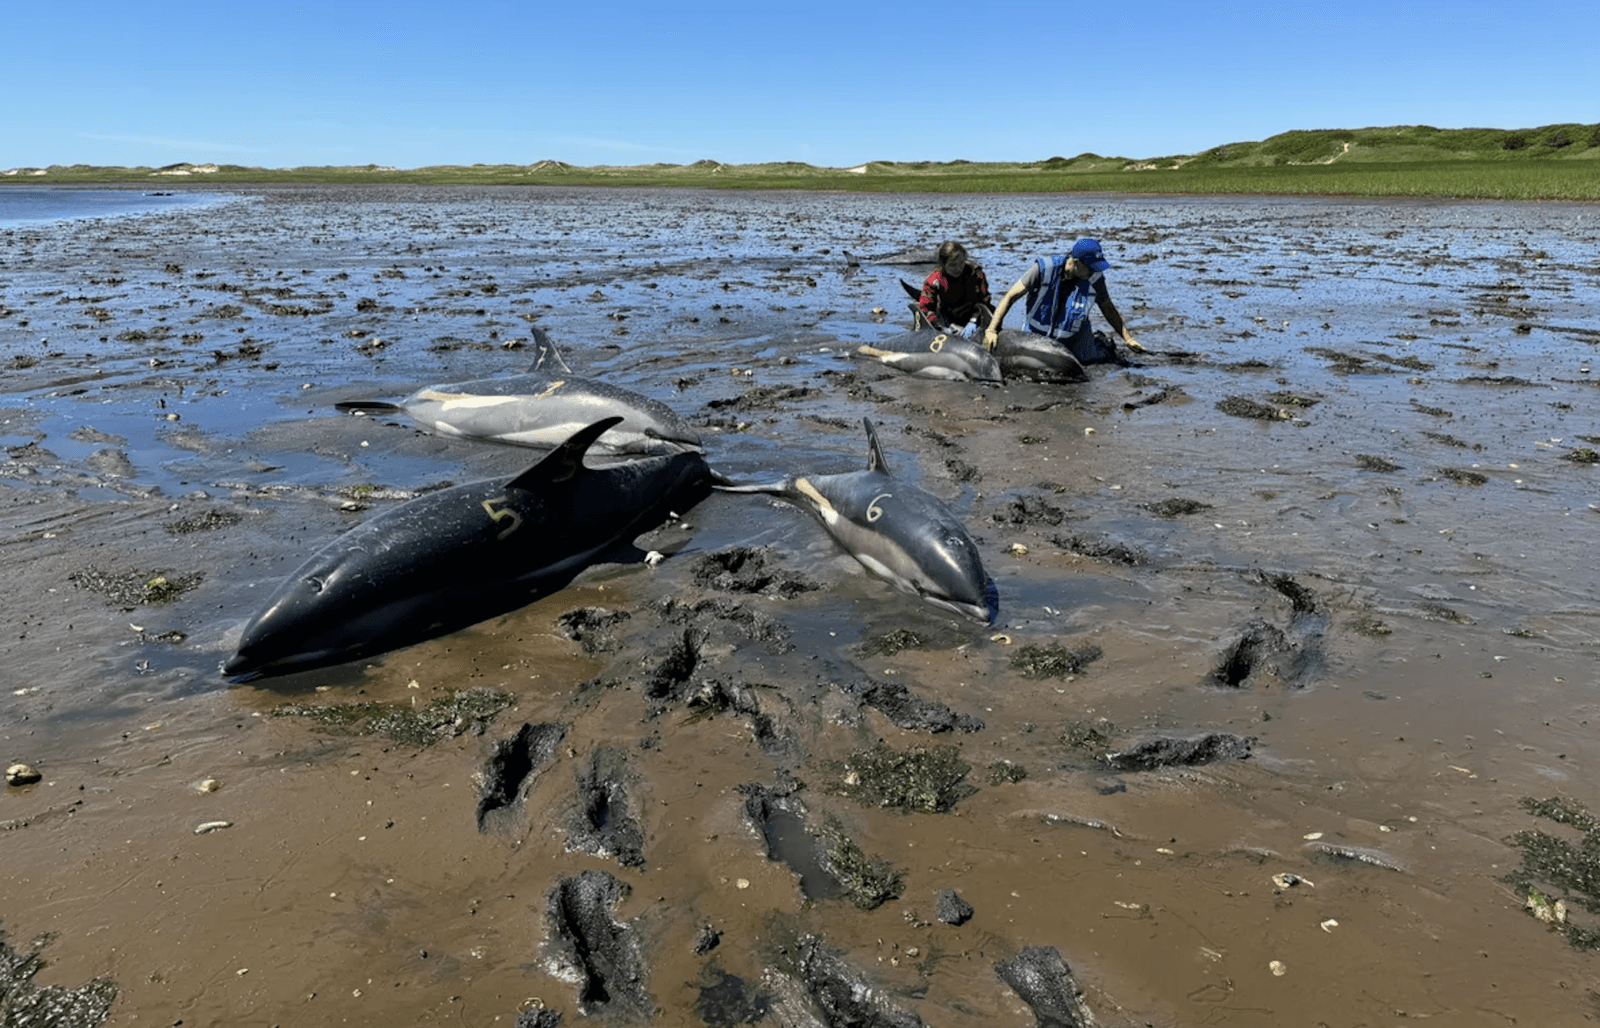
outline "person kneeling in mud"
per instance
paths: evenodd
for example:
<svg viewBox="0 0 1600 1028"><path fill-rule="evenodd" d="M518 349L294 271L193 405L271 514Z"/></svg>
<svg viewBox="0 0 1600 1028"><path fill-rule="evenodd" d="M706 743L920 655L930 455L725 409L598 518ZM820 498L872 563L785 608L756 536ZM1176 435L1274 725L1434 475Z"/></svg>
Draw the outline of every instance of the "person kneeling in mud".
<svg viewBox="0 0 1600 1028"><path fill-rule="evenodd" d="M947 240L940 244L935 255L939 267L926 278L916 305L915 328L932 327L941 331L970 337L987 323L990 317L991 298L988 284L981 266L969 260L966 249L961 243Z"/></svg>
<svg viewBox="0 0 1600 1028"><path fill-rule="evenodd" d="M996 346L1004 317L1017 300L1026 296L1026 329L1047 336L1085 363L1114 359L1115 343L1091 330L1088 307L1092 297L1103 317L1129 348L1142 351L1144 347L1135 340L1111 298L1103 274L1110 266L1097 239L1079 238L1068 254L1037 258L1026 273L1007 291L995 308L983 337L985 346L992 350Z"/></svg>

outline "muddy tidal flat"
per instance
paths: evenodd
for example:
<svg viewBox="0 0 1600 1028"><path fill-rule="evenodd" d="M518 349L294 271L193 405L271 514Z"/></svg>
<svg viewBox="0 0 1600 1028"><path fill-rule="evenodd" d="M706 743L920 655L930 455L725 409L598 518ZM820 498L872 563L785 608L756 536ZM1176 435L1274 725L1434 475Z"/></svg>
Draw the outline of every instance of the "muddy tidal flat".
<svg viewBox="0 0 1600 1028"><path fill-rule="evenodd" d="M202 206L0 228L0 537L8 594L0 642L0 764L24 765L0 791L0 1010L50 1010L56 1024L606 1024L844 1026L1583 1024L1600 1019L1600 580L1592 556L1600 519L1600 207L1559 204L1050 196L964 197L372 186L235 189ZM761 496L716 494L637 541L666 559L597 564L563 590L468 630L337 668L231 686L218 670L267 595L315 549L361 521L438 485L521 473L538 452L425 434L403 418L338 414L341 399L399 399L422 385L527 371L538 325L576 371L658 398L699 427L712 468L741 481L864 468L869 416L894 472L940 497L962 517L1001 593L999 623L980 627L895 591L836 548L806 513ZM963 239L996 291L1083 233L1104 241L1112 295L1148 353L1078 384L980 384L909 379L851 352L909 326L903 291L941 238Z"/></svg>

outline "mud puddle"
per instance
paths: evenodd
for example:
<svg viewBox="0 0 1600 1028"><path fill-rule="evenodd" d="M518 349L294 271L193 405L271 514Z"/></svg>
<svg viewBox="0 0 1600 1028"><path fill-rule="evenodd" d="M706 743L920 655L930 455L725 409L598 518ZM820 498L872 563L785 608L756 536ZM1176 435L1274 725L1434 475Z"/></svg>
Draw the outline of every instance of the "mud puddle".
<svg viewBox="0 0 1600 1028"><path fill-rule="evenodd" d="M1427 1016L1463 1023L1573 1023L1597 1015L1582 888L1519 870L1533 830L1580 845L1586 821L1543 814L1600 805L1583 767L1596 751L1594 636L1600 593L1582 550L1600 502L1594 476L1595 216L1588 206L1097 198L906 198L541 190L263 189L210 209L6 230L0 290L0 544L12 577L2 755L38 766L44 779L0 794L8 859L0 922L15 953L40 941L35 987L116 983L108 1022L511 1021L532 1011L690 1024L809 1017L816 1023L1033 1024L1076 993L1102 1024L1356 1022ZM362 518L441 482L517 474L536 453L425 436L404 420L337 416L331 403L527 368L533 322L557 340L573 367L661 399L700 426L717 471L751 481L864 467L868 415L894 469L961 513L1002 593L997 626L963 625L869 577L800 511L759 497L714 495L642 545L671 555L659 565L607 564L522 610L370 662L230 689L217 673L243 622L307 553ZM1113 295L1151 355L1079 386L982 386L903 379L848 356L856 344L904 328L898 281L924 271L874 260L961 237L999 289L1041 252L1086 231L1106 242ZM508 697L506 709L406 743L336 715L344 705L422 712L472 689ZM495 757L527 724L553 743L510 785ZM621 978L572 954L626 936ZM329 709L327 720L276 714L287 704ZM872 1010L835 1005L866 988Z"/></svg>

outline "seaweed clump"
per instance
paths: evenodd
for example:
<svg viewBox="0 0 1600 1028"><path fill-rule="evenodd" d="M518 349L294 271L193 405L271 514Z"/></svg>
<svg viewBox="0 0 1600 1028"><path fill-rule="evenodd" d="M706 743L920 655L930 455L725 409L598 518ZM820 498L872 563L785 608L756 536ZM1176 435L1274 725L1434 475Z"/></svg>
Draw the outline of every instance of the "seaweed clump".
<svg viewBox="0 0 1600 1028"><path fill-rule="evenodd" d="M1569 915L1569 903L1591 914L1600 914L1600 819L1578 802L1558 797L1545 799L1523 798L1519 804L1529 813L1575 831L1581 836L1575 841L1534 827L1517 832L1504 841L1522 852L1521 866L1500 879L1526 896L1525 909L1565 937L1572 947L1583 950L1600 949L1600 929L1574 922Z"/></svg>
<svg viewBox="0 0 1600 1028"><path fill-rule="evenodd" d="M1579 448L1562 455L1562 459L1575 463L1591 465L1600 463L1600 453L1591 448Z"/></svg>
<svg viewBox="0 0 1600 1028"><path fill-rule="evenodd" d="M955 746L912 747L898 752L882 742L873 747L856 753L846 760L844 781L839 791L864 805L910 812L936 813L949 811L956 803L976 791L965 780L972 767L963 761Z"/></svg>
<svg viewBox="0 0 1600 1028"><path fill-rule="evenodd" d="M1085 644L1071 649L1055 643L1044 646L1029 645L1020 648L1013 656L1010 663L1012 669L1031 679L1059 678L1080 673L1090 664L1103 656L1102 648L1093 644Z"/></svg>
<svg viewBox="0 0 1600 1028"><path fill-rule="evenodd" d="M118 994L117 986L108 978L96 978L77 988L33 985L32 978L45 964L38 950L52 938L47 935L37 939L31 952L16 952L6 941L0 930L0 1024L10 1027L47 1026L54 1028L94 1028L105 1021Z"/></svg>
<svg viewBox="0 0 1600 1028"><path fill-rule="evenodd" d="M309 718L326 729L358 735L382 735L400 744L425 747L451 736L458 736L469 730L481 732L494 717L515 699L509 694L487 686L453 692L419 710L408 706L371 702L326 705L295 703L281 705L271 712L274 717L295 716Z"/></svg>

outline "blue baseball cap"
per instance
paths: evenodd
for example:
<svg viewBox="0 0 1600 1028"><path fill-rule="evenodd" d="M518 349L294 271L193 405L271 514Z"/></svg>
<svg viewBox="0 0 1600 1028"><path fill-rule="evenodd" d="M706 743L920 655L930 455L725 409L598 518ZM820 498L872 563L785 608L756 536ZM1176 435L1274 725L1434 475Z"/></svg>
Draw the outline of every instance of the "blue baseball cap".
<svg viewBox="0 0 1600 1028"><path fill-rule="evenodd" d="M1084 262L1092 271L1102 272L1112 267L1105 258L1100 243L1092 238L1085 237L1077 240L1070 252L1070 256Z"/></svg>

